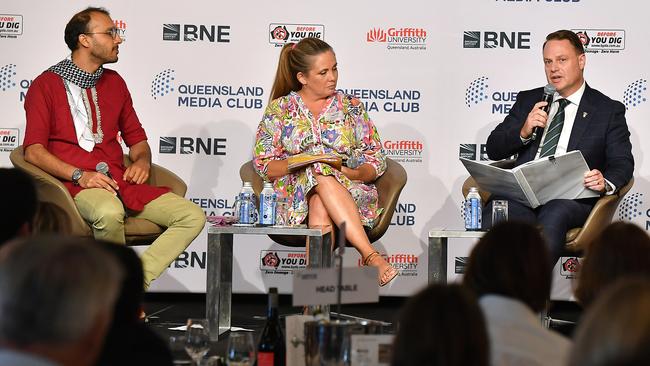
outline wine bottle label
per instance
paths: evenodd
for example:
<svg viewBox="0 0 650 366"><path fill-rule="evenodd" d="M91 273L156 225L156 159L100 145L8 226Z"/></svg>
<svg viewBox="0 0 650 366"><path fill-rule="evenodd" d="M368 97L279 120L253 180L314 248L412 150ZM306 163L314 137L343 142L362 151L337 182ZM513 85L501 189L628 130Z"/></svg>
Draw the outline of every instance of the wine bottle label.
<svg viewBox="0 0 650 366"><path fill-rule="evenodd" d="M257 366L273 366L274 364L274 353L272 352L258 352Z"/></svg>

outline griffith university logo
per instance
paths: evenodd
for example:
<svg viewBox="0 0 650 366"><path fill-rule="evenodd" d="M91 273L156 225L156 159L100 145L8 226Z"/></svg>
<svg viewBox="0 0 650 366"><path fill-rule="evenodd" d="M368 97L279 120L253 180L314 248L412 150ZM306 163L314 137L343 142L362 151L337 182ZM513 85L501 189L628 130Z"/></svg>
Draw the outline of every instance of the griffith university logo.
<svg viewBox="0 0 650 366"><path fill-rule="evenodd" d="M16 82L13 80L16 75L16 64L8 64L0 67L0 90L5 91L16 86Z"/></svg>
<svg viewBox="0 0 650 366"><path fill-rule="evenodd" d="M174 86L173 82L175 79L175 71L172 69L165 69L156 75L152 81L151 86L151 95L155 100L159 97L163 97L168 94L174 91Z"/></svg>
<svg viewBox="0 0 650 366"><path fill-rule="evenodd" d="M385 43L388 49L417 50L426 50L427 32L425 28L409 27L389 27L387 28L371 28L366 34L366 42L371 43Z"/></svg>
<svg viewBox="0 0 650 366"><path fill-rule="evenodd" d="M642 103L646 101L646 96L644 95L647 89L647 79L639 79L628 85L625 91L623 100L627 110L631 107L636 107Z"/></svg>
<svg viewBox="0 0 650 366"><path fill-rule="evenodd" d="M472 81L466 89L465 96L465 104L470 108L488 99L488 80L489 78L485 76L482 76Z"/></svg>

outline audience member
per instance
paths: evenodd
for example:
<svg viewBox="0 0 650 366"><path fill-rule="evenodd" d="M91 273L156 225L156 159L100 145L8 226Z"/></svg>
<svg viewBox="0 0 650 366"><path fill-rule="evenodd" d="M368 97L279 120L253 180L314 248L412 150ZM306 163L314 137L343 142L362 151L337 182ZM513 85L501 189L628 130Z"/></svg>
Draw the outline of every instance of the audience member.
<svg viewBox="0 0 650 366"><path fill-rule="evenodd" d="M409 300L401 311L398 331L394 343L392 365L397 366L427 365L458 366L465 365L480 366L489 364L489 348L484 318L473 294L459 285L432 285L421 291Z"/></svg>
<svg viewBox="0 0 650 366"><path fill-rule="evenodd" d="M76 238L50 237L34 237L28 239L13 241L0 250L0 321L0 365L43 366L47 365L82 366L94 364L101 348L109 325L122 274L119 264L93 241Z"/></svg>
<svg viewBox="0 0 650 366"><path fill-rule="evenodd" d="M69 235L72 231L72 224L68 215L61 207L51 202L41 201L37 205L36 213L33 222L33 234L38 235L54 234L63 235Z"/></svg>
<svg viewBox="0 0 650 366"><path fill-rule="evenodd" d="M561 336L543 327L538 313L544 310L550 294L551 284L551 271L549 251L540 231L530 224L510 221L495 226L482 237L471 252L463 283L476 293L485 317L490 338L492 365L565 365L570 348L570 341Z"/></svg>
<svg viewBox="0 0 650 366"><path fill-rule="evenodd" d="M119 295L115 305L112 324L108 332L104 346L96 366L128 365L155 365L160 366L173 365L172 355L165 342L156 335L140 318L144 293L144 279L141 261L132 249L124 246L111 243L102 243L105 249L119 261L125 271L125 275L120 287Z"/></svg>
<svg viewBox="0 0 650 366"><path fill-rule="evenodd" d="M3 208L0 212L0 245L15 237L28 236L32 230L32 224L37 205L37 195L34 182L26 173L14 168L0 168L0 192L3 192Z"/></svg>
<svg viewBox="0 0 650 366"><path fill-rule="evenodd" d="M609 225L589 246L580 270L578 284L575 293L577 299L584 307L588 307L597 297L601 290L618 279L629 275L644 275L650 277L650 237L644 230L632 223L616 222Z"/></svg>
<svg viewBox="0 0 650 366"><path fill-rule="evenodd" d="M650 299L650 281L647 277L624 278L604 289L599 297L588 310L576 333L575 344L570 357L569 366L627 366L650 365Z"/></svg>

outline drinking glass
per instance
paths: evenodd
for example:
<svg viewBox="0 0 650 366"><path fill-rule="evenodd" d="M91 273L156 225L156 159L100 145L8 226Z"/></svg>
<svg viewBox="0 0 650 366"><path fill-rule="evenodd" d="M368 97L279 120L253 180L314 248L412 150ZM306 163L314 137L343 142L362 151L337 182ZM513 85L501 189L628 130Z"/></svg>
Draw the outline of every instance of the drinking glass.
<svg viewBox="0 0 650 366"><path fill-rule="evenodd" d="M508 200L494 200L492 208L492 226L493 226L501 222L504 222L508 220Z"/></svg>
<svg viewBox="0 0 650 366"><path fill-rule="evenodd" d="M209 331L207 319L197 319L191 318L187 320L186 338L185 349L196 365L199 365L200 360L207 354L210 348L209 339Z"/></svg>
<svg viewBox="0 0 650 366"><path fill-rule="evenodd" d="M226 357L226 364L232 366L252 366L255 362L255 347L252 334L249 332L231 332L228 341Z"/></svg>

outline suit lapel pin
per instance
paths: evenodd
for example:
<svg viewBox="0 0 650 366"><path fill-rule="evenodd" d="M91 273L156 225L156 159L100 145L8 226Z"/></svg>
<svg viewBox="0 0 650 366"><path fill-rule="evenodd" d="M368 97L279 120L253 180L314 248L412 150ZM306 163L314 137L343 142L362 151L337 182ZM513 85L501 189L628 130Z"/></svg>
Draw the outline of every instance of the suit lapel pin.
<svg viewBox="0 0 650 366"><path fill-rule="evenodd" d="M588 112L583 112L582 117L582 118L586 118L588 114Z"/></svg>

